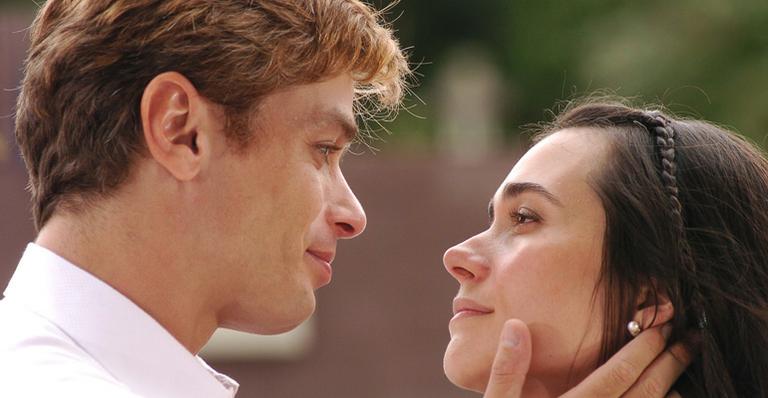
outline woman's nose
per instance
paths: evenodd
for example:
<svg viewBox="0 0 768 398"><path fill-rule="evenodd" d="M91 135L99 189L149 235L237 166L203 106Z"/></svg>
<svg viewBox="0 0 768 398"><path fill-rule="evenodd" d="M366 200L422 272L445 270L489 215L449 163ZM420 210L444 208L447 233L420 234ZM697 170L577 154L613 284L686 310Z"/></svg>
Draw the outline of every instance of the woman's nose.
<svg viewBox="0 0 768 398"><path fill-rule="evenodd" d="M490 270L487 258L480 253L475 246L477 246L476 237L475 237L451 248L446 251L443 258L444 267L459 283L472 282L479 282L486 278Z"/></svg>

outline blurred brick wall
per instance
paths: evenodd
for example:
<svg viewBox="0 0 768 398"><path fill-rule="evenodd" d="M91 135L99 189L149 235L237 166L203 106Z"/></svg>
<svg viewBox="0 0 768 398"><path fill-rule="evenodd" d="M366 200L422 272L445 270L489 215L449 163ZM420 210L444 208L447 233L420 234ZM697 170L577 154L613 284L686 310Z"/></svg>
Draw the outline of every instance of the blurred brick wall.
<svg viewBox="0 0 768 398"><path fill-rule="evenodd" d="M25 190L26 182L26 174L23 162L15 146L13 135L13 115L19 84L22 74L21 67L28 43L25 29L33 17L29 12L25 13L5 10L0 10L0 141L0 165L0 285L5 286L5 282L10 276L26 243L35 235L28 206L29 196Z"/></svg>

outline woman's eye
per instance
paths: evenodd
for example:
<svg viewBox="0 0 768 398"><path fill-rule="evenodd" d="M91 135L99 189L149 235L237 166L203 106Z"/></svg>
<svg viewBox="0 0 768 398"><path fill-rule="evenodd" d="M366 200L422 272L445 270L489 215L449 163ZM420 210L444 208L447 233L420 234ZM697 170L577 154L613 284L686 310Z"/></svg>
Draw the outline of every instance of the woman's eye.
<svg viewBox="0 0 768 398"><path fill-rule="evenodd" d="M513 224L518 225L526 224L536 222L540 220L538 216L534 213L527 209L522 208L512 213Z"/></svg>

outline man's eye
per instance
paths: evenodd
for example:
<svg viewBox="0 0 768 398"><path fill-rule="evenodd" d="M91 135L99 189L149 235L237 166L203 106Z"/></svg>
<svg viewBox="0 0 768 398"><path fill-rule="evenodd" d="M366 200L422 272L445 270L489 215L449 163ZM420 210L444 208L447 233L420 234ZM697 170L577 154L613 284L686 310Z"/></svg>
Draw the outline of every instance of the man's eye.
<svg viewBox="0 0 768 398"><path fill-rule="evenodd" d="M318 150L324 158L325 162L328 163L329 161L329 156L341 150L342 148L334 145L324 144L320 144L316 146Z"/></svg>

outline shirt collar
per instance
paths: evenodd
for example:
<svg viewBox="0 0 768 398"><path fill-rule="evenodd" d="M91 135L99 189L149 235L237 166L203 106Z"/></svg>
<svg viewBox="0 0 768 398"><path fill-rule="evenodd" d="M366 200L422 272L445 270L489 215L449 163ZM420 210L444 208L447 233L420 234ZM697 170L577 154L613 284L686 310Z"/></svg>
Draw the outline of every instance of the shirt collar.
<svg viewBox="0 0 768 398"><path fill-rule="evenodd" d="M126 297L104 282L52 252L31 242L27 248L4 294L9 299L22 304L30 310L50 320L66 333L115 377L141 396L184 397L233 397L239 386L234 380L213 370L200 358L193 355L154 319Z"/></svg>

